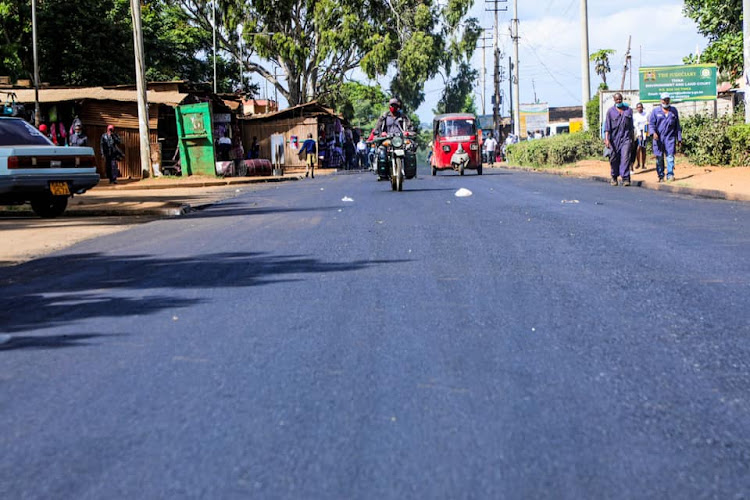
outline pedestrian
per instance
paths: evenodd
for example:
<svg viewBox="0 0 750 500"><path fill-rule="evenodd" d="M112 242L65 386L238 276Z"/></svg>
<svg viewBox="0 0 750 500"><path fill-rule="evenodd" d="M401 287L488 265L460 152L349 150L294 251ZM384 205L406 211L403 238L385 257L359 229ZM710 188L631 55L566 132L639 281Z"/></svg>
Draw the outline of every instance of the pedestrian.
<svg viewBox="0 0 750 500"><path fill-rule="evenodd" d="M620 176L624 186L630 186L630 173L631 153L633 146L633 112L623 100L623 95L619 92L613 95L615 105L608 110L605 121L605 146L611 149L609 159L610 163L611 185L618 186L618 176Z"/></svg>
<svg viewBox="0 0 750 500"><path fill-rule="evenodd" d="M489 162L491 167L494 167L496 156L497 142L494 138L492 132L489 132L488 137L484 141L483 148L485 157L487 162Z"/></svg>
<svg viewBox="0 0 750 500"><path fill-rule="evenodd" d="M364 169L367 167L367 145L364 139L360 134L359 140L356 147L357 151L358 160L359 168Z"/></svg>
<svg viewBox="0 0 750 500"><path fill-rule="evenodd" d="M119 174L118 161L125 156L120 148L121 142L119 137L115 132L115 127L111 124L107 126L107 131L101 136L100 145L100 151L105 163L105 171L110 184L117 184L117 178Z"/></svg>
<svg viewBox="0 0 750 500"><path fill-rule="evenodd" d="M634 126L636 138L636 146L635 163L633 170L646 168L646 151L648 132L648 115L644 112L643 104L639 102L636 105L636 110L633 116Z"/></svg>
<svg viewBox="0 0 750 500"><path fill-rule="evenodd" d="M674 180L674 168L676 147L681 145L682 139L682 134L678 111L675 107L671 106L671 99L669 93L663 93L661 96L661 107L653 110L650 115L648 129L653 138L653 151L656 158L656 167L658 178L658 182L664 182L664 171L665 155L667 165L666 180L670 182Z"/></svg>
<svg viewBox="0 0 750 500"><path fill-rule="evenodd" d="M317 158L317 153L316 142L312 137L312 133L309 133L307 139L303 143L300 149L300 153L304 150L306 157L306 173L305 177L309 176L314 179L314 168Z"/></svg>
<svg viewBox="0 0 750 500"><path fill-rule="evenodd" d="M356 155L356 149L350 134L345 137L344 143L342 148L343 150L345 161L345 169L348 170L353 168L354 163Z"/></svg>
<svg viewBox="0 0 750 500"><path fill-rule="evenodd" d="M82 130L82 125L80 121L78 121L74 124L73 133L69 136L68 145L71 146L88 146L88 138Z"/></svg>
<svg viewBox="0 0 750 500"><path fill-rule="evenodd" d="M220 161L229 161L232 147L232 141L229 135L229 130L227 129L219 139L217 148Z"/></svg>
<svg viewBox="0 0 750 500"><path fill-rule="evenodd" d="M247 158L248 159L254 159L259 158L259 146L257 136L253 136L250 148L248 149Z"/></svg>
<svg viewBox="0 0 750 500"><path fill-rule="evenodd" d="M51 141L51 138L48 130L48 126L46 124L42 123L43 124L40 124L38 129L41 134L45 137Z"/></svg>

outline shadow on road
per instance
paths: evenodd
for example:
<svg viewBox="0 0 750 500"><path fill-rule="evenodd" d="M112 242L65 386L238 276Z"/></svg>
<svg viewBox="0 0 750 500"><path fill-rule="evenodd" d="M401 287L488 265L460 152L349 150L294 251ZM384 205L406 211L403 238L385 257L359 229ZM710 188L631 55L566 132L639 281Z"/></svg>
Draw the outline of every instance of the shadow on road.
<svg viewBox="0 0 750 500"><path fill-rule="evenodd" d="M146 255L114 256L95 253L51 256L10 268L0 268L0 285L4 292L4 306L0 314L0 332L10 333L28 330L63 326L91 318L122 317L151 314L160 310L182 308L205 302L203 298L183 298L180 294L166 295L164 290L254 287L275 283L299 281L311 274L334 273L354 271L385 263L392 264L406 261L376 260L357 260L349 262L325 262L317 258L299 255L276 255L248 252L225 252L186 257L170 257Z"/></svg>
<svg viewBox="0 0 750 500"><path fill-rule="evenodd" d="M75 334L71 335L28 336L13 336L9 342L0 345L0 351L44 349L54 349L84 346L90 344L86 340L102 337L111 337L115 334Z"/></svg>
<svg viewBox="0 0 750 500"><path fill-rule="evenodd" d="M213 205L199 208L190 212L187 216L193 218L211 218L262 215L289 213L311 212L326 211L341 208L337 206L307 207L248 207L248 203L236 202L223 202Z"/></svg>

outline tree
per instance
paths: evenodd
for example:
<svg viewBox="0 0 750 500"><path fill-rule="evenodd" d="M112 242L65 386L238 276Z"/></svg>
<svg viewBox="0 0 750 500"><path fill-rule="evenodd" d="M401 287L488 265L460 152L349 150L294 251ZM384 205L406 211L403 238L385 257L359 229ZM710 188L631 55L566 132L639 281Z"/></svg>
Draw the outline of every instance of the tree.
<svg viewBox="0 0 750 500"><path fill-rule="evenodd" d="M407 107L415 108L424 100L423 89L424 82L435 75L444 59L446 35L464 16L473 0L449 0L443 7L436 0L305 0L215 0L217 9L218 43L223 51L231 54L233 59L241 60L246 70L268 80L292 106L313 99L324 99L335 92L353 70L359 67L371 80L386 75L390 69L396 68L390 91L402 98ZM212 25L212 3L206 0L177 0L194 24L208 30ZM274 72L273 68L280 68L280 75Z"/></svg>
<svg viewBox="0 0 750 500"><path fill-rule="evenodd" d="M596 52L595 52L590 55L590 61L595 63L594 71L602 78L602 83L601 88L608 88L606 77L610 70L610 64L609 57L615 53L615 50L611 49L602 49Z"/></svg>
<svg viewBox="0 0 750 500"><path fill-rule="evenodd" d="M437 114L463 112L476 113L476 108L473 96L474 85L478 76L478 72L470 67L468 63L464 62L459 67L458 75L450 80L446 85L441 98L438 102L434 112Z"/></svg>
<svg viewBox="0 0 750 500"><path fill-rule="evenodd" d="M700 62L712 62L717 64L720 73L724 74L733 83L743 71L743 27L742 23L743 9L742 0L685 0L683 11L686 16L696 22L699 32L709 40L709 44L700 57ZM688 61L696 62L697 57L690 55Z"/></svg>
<svg viewBox="0 0 750 500"><path fill-rule="evenodd" d="M134 69L133 40L129 0L46 0L38 2L37 16L40 75L43 81L56 85L106 85L134 83ZM209 81L212 77L212 66L206 57L196 57L202 53L210 53L211 33L191 24L185 12L168 0L151 0L144 3L142 9L147 76L151 80L170 80ZM33 70L30 2L26 0L0 0L0 35L6 41L0 47L0 74L10 75L13 79L32 78ZM219 57L218 65L221 90L231 90L238 80L239 72L237 66Z"/></svg>
<svg viewBox="0 0 750 500"><path fill-rule="evenodd" d="M353 125L367 131L373 128L379 116L386 111L388 98L386 94L379 85L371 86L356 82L346 82L338 90L327 98L324 103L336 109Z"/></svg>

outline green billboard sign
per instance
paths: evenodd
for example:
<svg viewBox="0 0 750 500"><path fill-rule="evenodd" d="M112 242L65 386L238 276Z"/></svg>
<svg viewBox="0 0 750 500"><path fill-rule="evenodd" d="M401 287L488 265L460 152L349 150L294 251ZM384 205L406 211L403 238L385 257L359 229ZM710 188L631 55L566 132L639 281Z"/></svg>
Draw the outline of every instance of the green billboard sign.
<svg viewBox="0 0 750 500"><path fill-rule="evenodd" d="M717 67L713 64L700 64L696 65L667 66L655 67L639 67L639 87L640 101L645 103L654 102L659 102L662 93L668 93L673 102L684 101L713 100L717 98Z"/></svg>

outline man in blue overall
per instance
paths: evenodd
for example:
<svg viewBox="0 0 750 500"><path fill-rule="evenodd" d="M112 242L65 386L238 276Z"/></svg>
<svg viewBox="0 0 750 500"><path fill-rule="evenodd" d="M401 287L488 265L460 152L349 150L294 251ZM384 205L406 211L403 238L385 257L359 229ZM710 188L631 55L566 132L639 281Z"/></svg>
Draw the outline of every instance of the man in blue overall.
<svg viewBox="0 0 750 500"><path fill-rule="evenodd" d="M605 133L605 146L611 148L610 159L611 185L618 186L618 176L622 178L623 186L630 186L630 159L633 146L633 112L623 100L622 93L616 93L613 97L615 105L607 111L604 127Z"/></svg>
<svg viewBox="0 0 750 500"><path fill-rule="evenodd" d="M656 167L658 178L658 182L664 182L664 158L666 155L667 171L666 180L670 182L674 180L674 170L676 146L681 145L682 139L682 132L677 109L670 105L670 95L664 92L661 96L661 107L653 110L650 115L649 124L649 131L653 136L653 151L657 161Z"/></svg>

